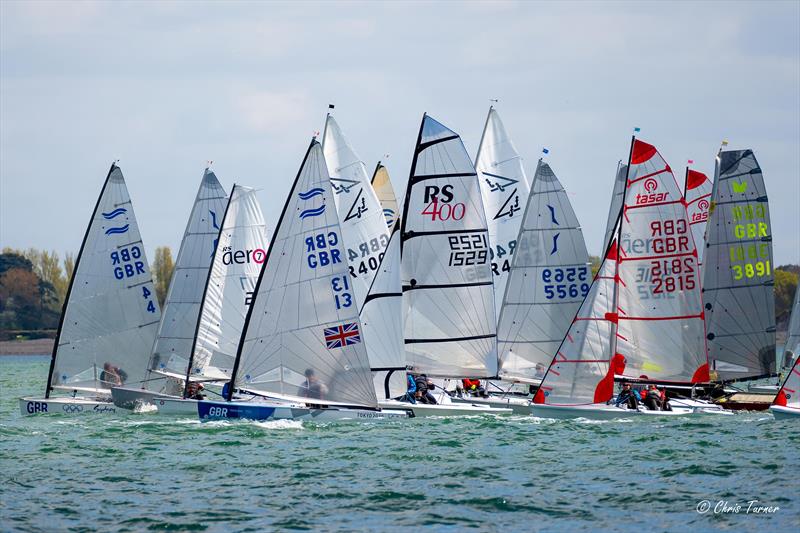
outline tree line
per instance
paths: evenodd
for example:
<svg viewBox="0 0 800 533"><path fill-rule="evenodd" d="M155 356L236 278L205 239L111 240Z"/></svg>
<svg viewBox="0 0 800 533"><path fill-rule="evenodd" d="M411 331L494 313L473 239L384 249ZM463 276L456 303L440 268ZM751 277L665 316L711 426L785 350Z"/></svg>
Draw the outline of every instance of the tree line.
<svg viewBox="0 0 800 533"><path fill-rule="evenodd" d="M31 248L24 250L4 248L0 254L0 339L54 337L58 322L75 264L75 256L68 252L62 259L57 252ZM786 330L800 272L800 265L786 265L775 268L775 308L778 330ZM172 253L168 246L156 247L154 259L150 265L159 304L163 307L174 268ZM600 257L591 256L592 271L595 275L600 264Z"/></svg>

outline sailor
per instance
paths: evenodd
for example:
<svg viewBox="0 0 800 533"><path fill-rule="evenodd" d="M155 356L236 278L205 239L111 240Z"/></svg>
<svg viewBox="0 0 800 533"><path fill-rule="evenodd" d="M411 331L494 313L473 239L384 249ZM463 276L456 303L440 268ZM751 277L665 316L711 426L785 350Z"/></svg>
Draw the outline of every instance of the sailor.
<svg viewBox="0 0 800 533"><path fill-rule="evenodd" d="M661 399L661 394L658 390L655 384L650 384L644 396L644 403L648 409L653 410L661 410L662 406Z"/></svg>
<svg viewBox="0 0 800 533"><path fill-rule="evenodd" d="M109 362L105 362L103 366L103 370L99 377L101 384L104 388L110 388L122 385L122 380L115 367Z"/></svg>
<svg viewBox="0 0 800 533"><path fill-rule="evenodd" d="M201 400L205 400L205 395L201 393L204 389L203 383L190 382L187 388L187 397L190 399Z"/></svg>
<svg viewBox="0 0 800 533"><path fill-rule="evenodd" d="M304 373L306 380L301 387L303 395L309 398L318 399L322 399L328 394L328 387L317 378L313 369L307 368Z"/></svg>
<svg viewBox="0 0 800 533"><path fill-rule="evenodd" d="M416 390L415 397L418 402L425 404L437 404L436 400L430 392L430 389L434 389L434 384L429 380L425 374L418 374L413 377L415 378Z"/></svg>
<svg viewBox="0 0 800 533"><path fill-rule="evenodd" d="M407 375L407 391L405 395L401 397L401 401L407 401L413 404L417 403L416 402L415 395L417 388L415 379L413 375L409 372Z"/></svg>
<svg viewBox="0 0 800 533"><path fill-rule="evenodd" d="M641 397L638 391L632 389L630 383L625 382L622 386L622 389L618 395L615 404L618 408L621 404L626 404L629 409L637 410L638 406L638 401L641 401Z"/></svg>
<svg viewBox="0 0 800 533"><path fill-rule="evenodd" d="M468 393L476 396L487 397L488 395L485 390L485 389L481 384L480 380L475 380L466 378L462 380L462 386L464 390Z"/></svg>

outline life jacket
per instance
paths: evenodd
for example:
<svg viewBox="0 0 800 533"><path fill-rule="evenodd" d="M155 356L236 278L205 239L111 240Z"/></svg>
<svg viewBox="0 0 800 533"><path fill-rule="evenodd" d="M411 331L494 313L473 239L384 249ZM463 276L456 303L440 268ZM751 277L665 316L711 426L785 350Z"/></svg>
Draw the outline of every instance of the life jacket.
<svg viewBox="0 0 800 533"><path fill-rule="evenodd" d="M416 389L423 394L428 391L427 375L422 374L415 377Z"/></svg>
<svg viewBox="0 0 800 533"><path fill-rule="evenodd" d="M472 390L473 387L477 388L480 387L480 380L464 379L462 379L462 384L465 390Z"/></svg>

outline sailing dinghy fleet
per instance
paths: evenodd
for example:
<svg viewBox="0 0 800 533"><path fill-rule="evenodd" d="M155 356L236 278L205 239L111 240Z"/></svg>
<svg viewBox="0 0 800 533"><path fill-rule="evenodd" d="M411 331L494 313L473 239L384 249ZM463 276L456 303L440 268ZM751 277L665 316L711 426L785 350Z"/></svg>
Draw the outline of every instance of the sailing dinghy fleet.
<svg viewBox="0 0 800 533"><path fill-rule="evenodd" d="M582 229L566 191L545 156L538 161L531 181L497 110L490 107L474 165L459 135L428 114L423 114L403 201L397 202L387 168L379 162L371 176L332 115L328 113L321 142L311 139L270 241L255 189L235 184L228 195L211 169L204 171L181 244L163 311L159 308L132 205L120 167L111 165L82 243L61 316L44 396L20 398L20 413L114 413L154 405L158 413L211 419L386 420L410 417L521 414L552 418L666 417L730 413L732 384L777 376L771 226L764 178L752 150L719 150L713 181L687 166L682 190L657 147L633 137L627 162L617 166L600 267L593 275ZM790 368L781 386L768 389L776 419L800 416L800 375L795 354L800 350L800 303L795 299L783 365ZM436 389L437 403L414 400L412 376L420 376ZM457 385L462 380L482 380L487 392L477 396ZM662 394L659 401L640 401L648 388Z"/></svg>

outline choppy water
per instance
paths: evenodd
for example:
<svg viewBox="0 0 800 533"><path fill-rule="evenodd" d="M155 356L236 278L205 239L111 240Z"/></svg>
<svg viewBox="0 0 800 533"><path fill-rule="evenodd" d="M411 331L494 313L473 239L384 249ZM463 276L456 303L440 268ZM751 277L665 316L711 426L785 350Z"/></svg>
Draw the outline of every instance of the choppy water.
<svg viewBox="0 0 800 533"><path fill-rule="evenodd" d="M21 418L16 399L23 394L42 393L49 359L42 357L0 357L0 531L104 530L247 531L282 530L396 530L403 528L450 531L469 529L496 531L576 531L748 530L781 531L800 529L800 422L779 422L763 412L723 417L603 422L547 421L524 417L401 420L385 423L203 422L144 414L131 414L108 418L54 416ZM780 507L776 513L761 515L746 512L749 500ZM738 512L713 512L719 501L743 505ZM712 509L704 515L695 510L701 500L711 501Z"/></svg>

